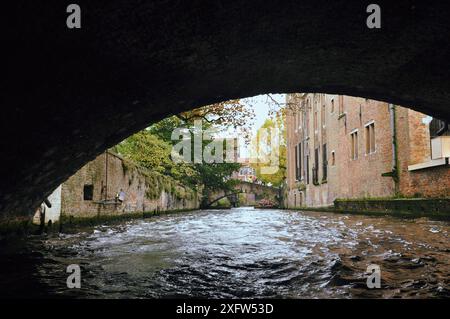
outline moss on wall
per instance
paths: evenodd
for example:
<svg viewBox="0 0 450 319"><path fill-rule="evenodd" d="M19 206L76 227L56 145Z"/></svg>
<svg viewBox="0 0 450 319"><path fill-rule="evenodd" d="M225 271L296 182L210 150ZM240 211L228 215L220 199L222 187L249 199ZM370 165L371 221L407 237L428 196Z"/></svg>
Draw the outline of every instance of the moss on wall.
<svg viewBox="0 0 450 319"><path fill-rule="evenodd" d="M139 166L133 162L127 159L122 159L122 166L124 174L128 174L134 178L135 175L144 177L144 182L147 189L146 194L147 199L151 200L155 200L160 198L161 194L164 192L174 195L178 199L185 199L190 200L194 198L195 191L181 184L181 183L170 176L163 175L163 174L146 169Z"/></svg>
<svg viewBox="0 0 450 319"><path fill-rule="evenodd" d="M443 219L450 219L450 198L437 198L433 199L415 198L372 198L370 199L358 199L354 200L348 199L339 199L334 202L334 209L341 212L353 213L358 212L374 214L386 214L407 217L429 217Z"/></svg>

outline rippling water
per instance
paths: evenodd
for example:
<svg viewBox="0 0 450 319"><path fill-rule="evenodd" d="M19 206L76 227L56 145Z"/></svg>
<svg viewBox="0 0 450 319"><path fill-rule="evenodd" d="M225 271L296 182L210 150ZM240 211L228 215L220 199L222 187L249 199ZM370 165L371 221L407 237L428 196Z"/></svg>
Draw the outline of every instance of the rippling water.
<svg viewBox="0 0 450 319"><path fill-rule="evenodd" d="M83 230L77 234L62 234L51 237L31 237L26 241L2 243L0 267L2 273L0 281L2 297L142 298L163 297L213 297L240 298L253 297L312 298L387 298L398 297L409 298L450 297L450 266L449 223L422 219L414 220L325 213L237 208L239 209L199 211L132 221L118 225L105 225ZM81 265L82 289L67 289L66 284L66 267L71 264ZM381 266L381 289L366 289L366 268L370 263Z"/></svg>

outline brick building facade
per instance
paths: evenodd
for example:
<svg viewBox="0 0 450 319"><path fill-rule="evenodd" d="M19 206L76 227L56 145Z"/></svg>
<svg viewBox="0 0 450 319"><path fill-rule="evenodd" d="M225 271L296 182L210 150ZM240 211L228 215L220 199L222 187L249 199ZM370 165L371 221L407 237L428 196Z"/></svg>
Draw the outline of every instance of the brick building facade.
<svg viewBox="0 0 450 319"><path fill-rule="evenodd" d="M246 182L256 182L257 178L256 174L256 170L251 166L251 162L249 158L238 158L237 161L241 166L239 170L235 172L232 173L231 178L234 179Z"/></svg>
<svg viewBox="0 0 450 319"><path fill-rule="evenodd" d="M409 197L450 197L450 187L449 150L445 149L449 144L448 136L440 136L433 139L430 133L430 117L403 107L363 98L324 94L287 94L287 103L286 125L287 133L287 193L285 204L288 208L331 206L336 198L340 198ZM438 152L436 145L442 148Z"/></svg>
<svg viewBox="0 0 450 319"><path fill-rule="evenodd" d="M46 208L45 224L51 217L53 223L61 218L87 218L124 215L147 212L197 209L200 205L201 194L181 184L170 177L144 169L122 158L117 154L107 151L100 155L95 159L84 166L80 170L61 185L49 198L52 205L51 216L49 215L50 209ZM38 212L34 216L34 223L40 224ZM119 193L123 192L123 201L119 200Z"/></svg>

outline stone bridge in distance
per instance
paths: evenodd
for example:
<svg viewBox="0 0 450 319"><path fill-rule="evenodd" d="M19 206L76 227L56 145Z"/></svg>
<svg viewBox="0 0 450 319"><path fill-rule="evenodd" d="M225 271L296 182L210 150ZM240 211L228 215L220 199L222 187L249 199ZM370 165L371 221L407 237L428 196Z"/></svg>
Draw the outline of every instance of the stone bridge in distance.
<svg viewBox="0 0 450 319"><path fill-rule="evenodd" d="M239 181L239 183L235 185L233 191L228 192L222 191L224 190L214 192L208 197L208 201L202 205L202 208L210 207L224 198L228 198L232 206L238 206L236 205L247 206L257 206L259 201L263 199L270 200L270 201L279 205L280 194L280 190L278 188L270 186L255 183L243 181Z"/></svg>

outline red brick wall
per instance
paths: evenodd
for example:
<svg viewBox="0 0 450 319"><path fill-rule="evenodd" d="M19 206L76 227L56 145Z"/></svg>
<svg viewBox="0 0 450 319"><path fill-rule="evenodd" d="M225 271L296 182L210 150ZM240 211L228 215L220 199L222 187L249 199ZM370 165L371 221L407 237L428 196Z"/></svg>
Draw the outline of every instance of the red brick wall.
<svg viewBox="0 0 450 319"><path fill-rule="evenodd" d="M431 150L428 124L422 122L425 115L402 107L396 106L396 134L399 174L398 194L396 194L396 186L392 177L383 177L382 174L391 172L393 167L393 141L391 119L388 103L363 98L323 94L287 95L287 102L292 104L291 109L298 110L293 105L301 105L302 101L308 101L310 106L309 117L309 133L296 119L295 111L288 112L286 120L288 155L287 186L287 207L306 206L322 206L331 205L336 198L357 198L406 196L443 197L450 196L450 170L448 166L432 168L410 172L407 166L425 162L431 159ZM306 181L295 181L295 145L301 142L308 144L310 157L310 181L305 190L300 190L299 186ZM373 121L375 125L375 152L366 154L366 125ZM312 169L314 158L314 150L319 146L319 185L312 185ZM327 143L328 177L326 182L322 182L322 145L325 141ZM358 131L358 160L351 159L351 132ZM314 132L314 117L316 104L320 124L321 113L324 109L326 128L319 128L318 132ZM335 154L335 166L331 163L333 150ZM332 108L332 101L334 101L334 112ZM311 137L306 141L305 136Z"/></svg>
<svg viewBox="0 0 450 319"><path fill-rule="evenodd" d="M299 205L299 197L304 198L303 206L324 206L331 205L336 198L386 197L394 194L394 184L392 179L381 175L392 170L392 140L388 104L376 101L353 97L322 94L308 94L302 98L288 96L288 102L295 103L308 100L311 107L309 114L310 119L309 134L306 134L306 127L295 128L295 113L288 114L286 122L288 141L288 202L291 207ZM306 185L306 189L301 195L298 189L299 182L295 181L294 147L301 141L309 146L310 162L310 183ZM375 123L376 152L366 155L366 136L365 125L371 122ZM319 147L319 185L312 185L312 168L314 160L314 150ZM351 159L351 141L350 132L358 130L358 160ZM323 169L323 143L327 143L328 173L327 181L322 181ZM316 134L314 130L314 118L315 106L317 108L319 123L324 110L325 127L319 127ZM332 151L335 155L335 165L332 165ZM308 135L310 139L306 141L304 137Z"/></svg>
<svg viewBox="0 0 450 319"><path fill-rule="evenodd" d="M443 166L430 168L414 171L409 171L408 166L429 161L431 158L431 148L429 130L429 126L422 121L427 115L405 108L397 107L397 119L396 123L397 127L397 135L400 176L400 193L405 196L436 197L450 197L450 170L449 166Z"/></svg>
<svg viewBox="0 0 450 319"><path fill-rule="evenodd" d="M392 136L390 128L390 121L388 105L387 103L361 98L344 96L343 99L345 116L338 120L344 123L340 124L339 134L333 137L333 144L335 144L339 152L338 161L335 169L339 172L338 177L335 198L347 198L380 197L392 196L394 192L394 184L392 178L382 176L381 174L392 171ZM372 122L375 124L375 152L366 154L366 125ZM351 160L351 144L350 133L356 129L358 132L358 160Z"/></svg>

